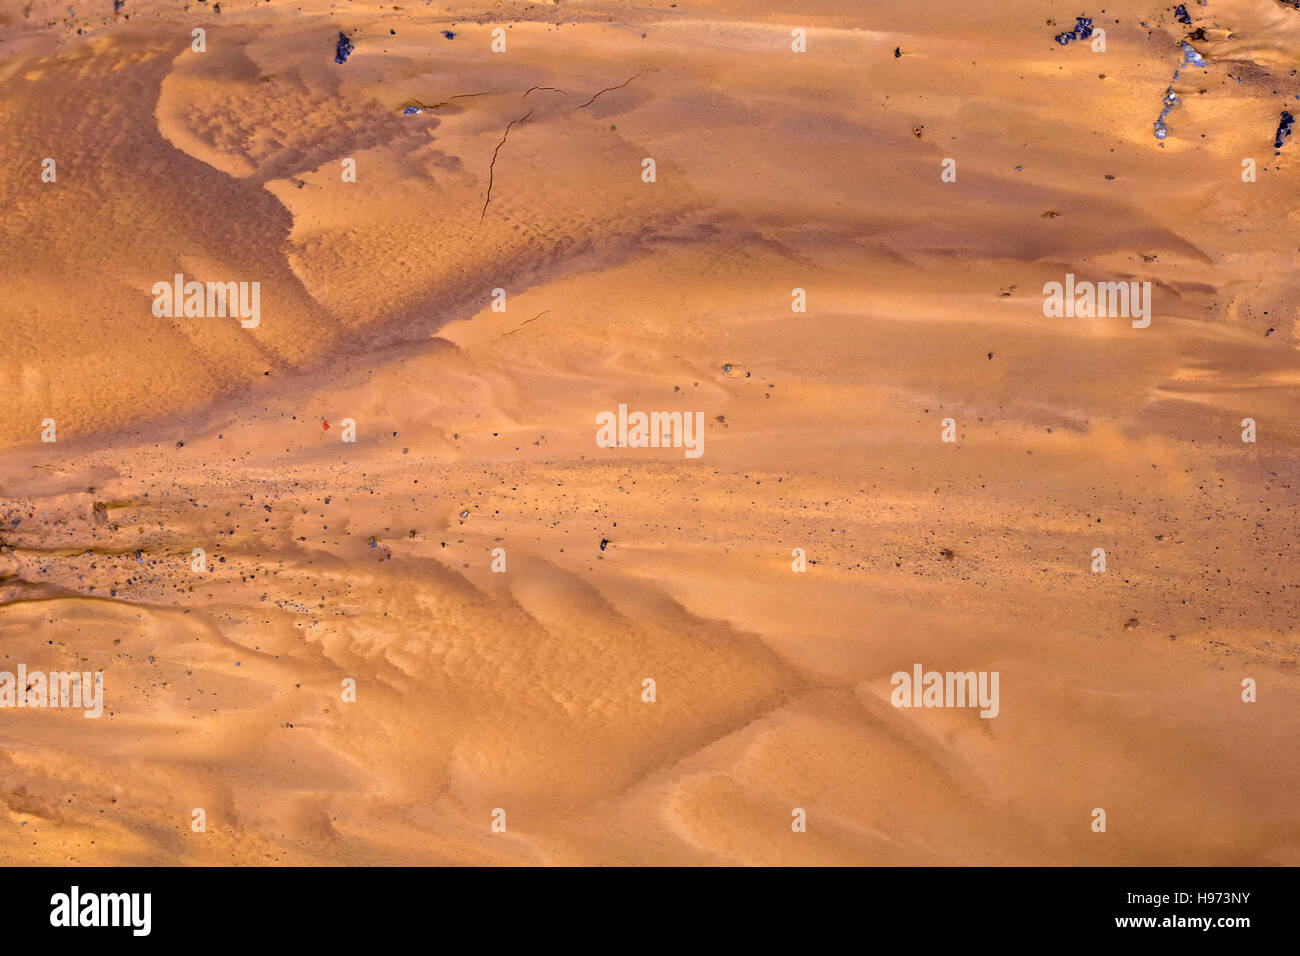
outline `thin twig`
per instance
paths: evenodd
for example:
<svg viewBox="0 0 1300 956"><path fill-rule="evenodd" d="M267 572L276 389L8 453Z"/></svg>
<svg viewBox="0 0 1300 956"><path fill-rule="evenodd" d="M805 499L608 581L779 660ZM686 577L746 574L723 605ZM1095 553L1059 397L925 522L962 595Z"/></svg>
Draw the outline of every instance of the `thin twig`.
<svg viewBox="0 0 1300 956"><path fill-rule="evenodd" d="M543 315L547 314L550 310L548 309L541 312L532 318L523 323L515 329L509 332L503 334L500 338L503 338L521 330L525 326L538 319Z"/></svg>
<svg viewBox="0 0 1300 956"><path fill-rule="evenodd" d="M522 123L532 114L533 110L529 110L524 116L509 123L504 131L502 139L498 144L494 152L489 171L489 182L485 202L480 219L480 224L484 220L490 199L494 178L494 166L500 150L505 143L511 128L518 123Z"/></svg>
<svg viewBox="0 0 1300 956"><path fill-rule="evenodd" d="M605 93L623 88L647 71L643 70L623 83L616 86L603 89L594 94L591 98L580 106L575 108L575 110L580 110L591 104L597 98Z"/></svg>

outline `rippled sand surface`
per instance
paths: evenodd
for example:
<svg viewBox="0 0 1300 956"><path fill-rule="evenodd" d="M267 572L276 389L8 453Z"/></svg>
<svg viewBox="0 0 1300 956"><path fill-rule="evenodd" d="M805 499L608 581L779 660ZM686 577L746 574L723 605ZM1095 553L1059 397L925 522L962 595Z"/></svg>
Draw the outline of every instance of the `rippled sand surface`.
<svg viewBox="0 0 1300 956"><path fill-rule="evenodd" d="M1296 139L1273 149L1280 111L1300 106L1300 12L1284 3L1210 0L1181 25L1168 4L1108 3L1104 14L1037 0L1016 5L818 0L792 6L732 2L497 4L170 2L33 2L0 7L0 352L0 669L103 671L106 709L98 721L63 709L0 709L0 859L9 864L1300 864L1297 493L1300 428ZM261 284L260 323L153 315L153 285L175 275ZM891 707L892 673L925 669L1000 673L1000 712ZM1042 288L1066 278L1152 283L1152 321L1044 317ZM703 451L599 447L595 416L618 407L704 413ZM1182 68L1164 141L1152 135L1187 35L1208 66ZM1052 42L1082 12L1106 32L1106 51ZM339 30L356 44L346 64L333 61Z"/></svg>

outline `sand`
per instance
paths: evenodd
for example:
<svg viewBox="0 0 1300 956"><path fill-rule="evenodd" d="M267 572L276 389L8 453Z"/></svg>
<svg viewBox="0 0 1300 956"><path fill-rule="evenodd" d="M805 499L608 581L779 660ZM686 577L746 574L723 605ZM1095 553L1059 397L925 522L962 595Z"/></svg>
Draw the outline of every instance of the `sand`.
<svg viewBox="0 0 1300 956"><path fill-rule="evenodd" d="M0 669L103 671L104 716L67 709L0 709L0 859L9 864L834 864L1300 864L1297 498L1300 404L1295 150L1272 148L1281 110L1300 105L1300 10L1264 0L1209 0L1184 27L1166 5L918 4L910 2L437 4L180 2L15 0L0 9L0 282ZM1153 322L1044 316L1044 283L1079 280L1151 282ZM925 669L999 672L1000 710L892 707L891 674ZM153 314L153 288L174 277L261 283L260 322ZM597 445L596 416L619 408L703 413L702 452ZM1209 67L1183 67L1163 142L1152 134L1186 35ZM1083 12L1106 31L1106 51L1052 41ZM346 64L333 62L339 30L356 44Z"/></svg>

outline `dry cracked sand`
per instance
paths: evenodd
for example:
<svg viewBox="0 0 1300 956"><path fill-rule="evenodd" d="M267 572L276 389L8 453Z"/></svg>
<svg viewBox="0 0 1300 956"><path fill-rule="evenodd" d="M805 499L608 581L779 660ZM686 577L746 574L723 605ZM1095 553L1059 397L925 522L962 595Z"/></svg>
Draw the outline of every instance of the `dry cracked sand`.
<svg viewBox="0 0 1300 956"><path fill-rule="evenodd" d="M1180 24L1170 4L1120 2L1086 10L1035 0L1012 5L833 0L430 4L137 0L0 2L0 328L0 669L103 671L103 717L57 708L0 709L0 859L9 864L1300 864L1297 504L1300 360L1296 140L1273 149L1280 112L1300 103L1300 11L1276 0L1211 0ZM1000 713L891 706L891 674L925 668L1000 673ZM1044 317L1042 286L1065 278L1151 282L1153 321ZM620 406L704 413L703 450L599 447L594 416ZM261 283L260 322L152 314L153 285L174 276ZM1182 69L1163 142L1152 129L1192 31L1206 67ZM1106 50L1052 41L1082 13L1105 31ZM339 31L355 45L345 64L334 62Z"/></svg>

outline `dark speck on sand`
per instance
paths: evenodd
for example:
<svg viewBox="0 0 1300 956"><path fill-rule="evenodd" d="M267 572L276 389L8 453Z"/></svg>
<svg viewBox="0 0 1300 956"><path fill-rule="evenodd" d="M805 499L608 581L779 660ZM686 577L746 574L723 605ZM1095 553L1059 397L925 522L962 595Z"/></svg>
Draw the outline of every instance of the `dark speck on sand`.
<svg viewBox="0 0 1300 956"><path fill-rule="evenodd" d="M441 31L443 36L448 40L452 40L455 39L456 35L454 32L445 30Z"/></svg>

